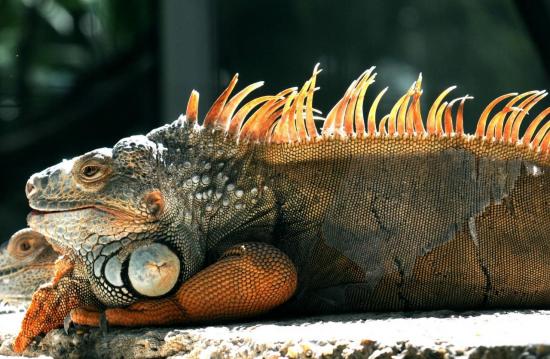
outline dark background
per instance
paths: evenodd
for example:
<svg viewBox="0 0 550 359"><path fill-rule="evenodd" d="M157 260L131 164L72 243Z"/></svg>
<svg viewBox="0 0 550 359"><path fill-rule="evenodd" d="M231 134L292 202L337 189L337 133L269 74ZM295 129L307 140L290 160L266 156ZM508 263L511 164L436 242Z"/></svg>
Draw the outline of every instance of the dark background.
<svg viewBox="0 0 550 359"><path fill-rule="evenodd" d="M337 101L353 78L372 65L376 65L379 76L367 99L367 105L377 91L389 84L390 89L378 111L386 113L394 100L404 92L422 71L424 78L423 112L440 91L450 85L459 85L456 95L469 93L477 98L466 106L467 129L471 131L483 107L493 98L505 92L548 88L550 69L550 0L418 1L373 1L289 0L267 1L223 0L135 0L131 2L90 0L0 0L0 240L7 239L15 230L24 227L28 208L23 189L27 179L33 172L98 147L111 146L122 137L146 132L176 118L184 110L190 90L194 87L201 92L201 114L205 113L213 98L236 71L240 73L240 86L264 79L267 85L258 94L273 93L289 86L299 85L308 78L315 63L320 62L324 70L318 82L322 89L316 96L316 107L326 112Z"/></svg>

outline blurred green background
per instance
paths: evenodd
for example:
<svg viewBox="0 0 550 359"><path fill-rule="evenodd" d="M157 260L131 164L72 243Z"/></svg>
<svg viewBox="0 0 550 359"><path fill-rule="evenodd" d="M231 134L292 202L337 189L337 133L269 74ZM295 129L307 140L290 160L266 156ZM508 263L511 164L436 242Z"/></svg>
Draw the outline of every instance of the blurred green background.
<svg viewBox="0 0 550 359"><path fill-rule="evenodd" d="M467 127L471 131L483 106L503 92L548 88L550 69L550 0L418 1L380 1L280 0L276 1L214 0L135 0L131 2L90 0L0 0L0 239L7 239L11 233L24 226L28 208L24 193L25 182L32 173L58 162L98 147L111 146L122 137L142 133L174 119L184 110L189 92L193 87L200 91L202 115L233 73L240 72L240 85L264 79L267 85L257 94L275 92L292 85L300 85L309 75L315 63L320 62L324 70L319 80L320 90L316 96L316 107L326 112L337 101L353 78L372 65L376 65L379 76L367 99L368 104L376 92L387 85L391 87L379 111L387 113L393 101L405 91L422 71L424 78L423 112L439 91L450 85L459 85L456 95L471 94L477 98L466 107Z"/></svg>

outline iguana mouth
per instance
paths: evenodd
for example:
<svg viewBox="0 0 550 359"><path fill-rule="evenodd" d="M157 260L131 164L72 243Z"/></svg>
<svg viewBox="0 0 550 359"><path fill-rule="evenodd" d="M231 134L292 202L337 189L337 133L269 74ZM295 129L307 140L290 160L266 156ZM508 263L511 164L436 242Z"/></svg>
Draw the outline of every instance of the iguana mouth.
<svg viewBox="0 0 550 359"><path fill-rule="evenodd" d="M36 208L31 205L32 210L28 215L44 215L65 213L82 211L85 210L95 210L107 213L114 216L121 217L137 217L134 213L127 211L110 207L97 205L89 205L71 208L63 209Z"/></svg>
<svg viewBox="0 0 550 359"><path fill-rule="evenodd" d="M91 208L99 209L93 206L84 206L86 207L81 207L69 209L35 209L33 208L30 213L34 215L41 215L59 213L70 212L74 212L87 209L93 209Z"/></svg>

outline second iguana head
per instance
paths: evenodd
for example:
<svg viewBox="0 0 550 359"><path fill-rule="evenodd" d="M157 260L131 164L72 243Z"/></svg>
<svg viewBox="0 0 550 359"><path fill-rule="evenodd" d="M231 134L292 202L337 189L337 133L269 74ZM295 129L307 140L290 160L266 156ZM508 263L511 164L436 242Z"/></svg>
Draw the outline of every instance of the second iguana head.
<svg viewBox="0 0 550 359"><path fill-rule="evenodd" d="M52 248L48 243L43 235L28 228L19 231L12 235L9 241L4 243L0 248L0 302L11 304L20 304L30 301L32 295L39 286L51 280L54 274L54 265L55 261L59 255Z"/></svg>

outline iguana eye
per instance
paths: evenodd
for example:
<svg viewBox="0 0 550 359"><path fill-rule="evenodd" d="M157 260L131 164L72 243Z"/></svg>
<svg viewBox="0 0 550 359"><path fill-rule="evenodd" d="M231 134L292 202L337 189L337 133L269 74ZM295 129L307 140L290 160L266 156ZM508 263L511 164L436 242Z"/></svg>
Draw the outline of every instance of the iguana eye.
<svg viewBox="0 0 550 359"><path fill-rule="evenodd" d="M30 256L38 255L47 245L46 239L40 234L29 229L25 229L15 233L10 239L7 246L7 251L9 255L21 260L28 258Z"/></svg>
<svg viewBox="0 0 550 359"><path fill-rule="evenodd" d="M98 163L86 163L81 166L79 172L79 176L82 181L87 182L94 182L104 177L108 172L108 171L105 165Z"/></svg>
<svg viewBox="0 0 550 359"><path fill-rule="evenodd" d="M88 178L93 178L100 170L101 169L97 166L91 165L87 165L83 167L82 172L83 175Z"/></svg>
<svg viewBox="0 0 550 359"><path fill-rule="evenodd" d="M36 244L34 240L29 238L20 238L14 243L12 247L8 249L12 256L19 259L23 259L36 252L35 244Z"/></svg>
<svg viewBox="0 0 550 359"><path fill-rule="evenodd" d="M23 241L19 243L19 250L22 252L26 252L30 250L32 246L31 245L28 241Z"/></svg>

